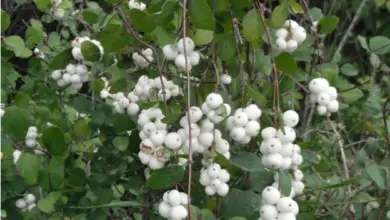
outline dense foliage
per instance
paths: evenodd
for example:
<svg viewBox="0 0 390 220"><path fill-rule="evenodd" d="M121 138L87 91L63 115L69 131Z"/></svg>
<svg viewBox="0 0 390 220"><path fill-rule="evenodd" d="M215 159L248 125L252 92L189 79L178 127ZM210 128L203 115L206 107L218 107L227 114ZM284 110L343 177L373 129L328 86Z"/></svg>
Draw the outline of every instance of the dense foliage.
<svg viewBox="0 0 390 220"><path fill-rule="evenodd" d="M90 0L11 0L2 2L1 25L1 218L14 220L21 219L180 219L289 220L390 219L390 1L382 0L369 1L249 0Z"/></svg>

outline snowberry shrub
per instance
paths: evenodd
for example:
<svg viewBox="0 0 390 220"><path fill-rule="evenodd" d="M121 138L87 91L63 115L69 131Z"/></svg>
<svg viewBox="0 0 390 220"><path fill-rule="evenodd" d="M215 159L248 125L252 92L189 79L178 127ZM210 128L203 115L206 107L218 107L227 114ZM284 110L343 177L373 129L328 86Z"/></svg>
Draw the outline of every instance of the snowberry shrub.
<svg viewBox="0 0 390 220"><path fill-rule="evenodd" d="M326 10L326 15L341 10L346 11L346 17L340 13L344 26L334 33L340 18L330 15L324 16L317 2L283 1L217 1L107 0L103 1L36 0L28 1L4 2L1 13L2 53L1 130L2 198L1 217L5 219L232 219L265 220L322 219L389 219L388 178L389 114L388 57L389 53L386 22L380 1L363 5L350 11L343 4L336 10ZM379 16L374 29L362 21L370 23L373 15ZM361 13L362 9L371 11L370 18ZM370 37L365 34L377 32L379 36Z"/></svg>

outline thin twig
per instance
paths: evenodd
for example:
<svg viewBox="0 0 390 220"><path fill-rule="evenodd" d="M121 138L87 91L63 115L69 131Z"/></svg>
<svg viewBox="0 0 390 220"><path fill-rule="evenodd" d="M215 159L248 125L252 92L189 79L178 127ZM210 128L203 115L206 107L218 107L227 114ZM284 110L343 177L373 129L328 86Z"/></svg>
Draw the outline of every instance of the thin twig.
<svg viewBox="0 0 390 220"><path fill-rule="evenodd" d="M345 175L346 179L350 179L349 170L347 162L347 160L344 149L345 148L344 143L344 142L333 121L332 122L329 118L327 119L335 134L337 138L339 145L341 156L343 164L344 172L345 170ZM348 185L348 190L350 196L352 194L352 190L350 185ZM351 203L350 209L352 213L355 213L354 208L354 207Z"/></svg>
<svg viewBox="0 0 390 220"><path fill-rule="evenodd" d="M333 56L333 57L337 55L336 54L340 53L343 48L345 45L347 41L350 34L350 33L356 24L358 20L359 19L363 9L365 5L369 0L362 0L362 1L358 9L357 10L353 19L346 31Z"/></svg>
<svg viewBox="0 0 390 220"><path fill-rule="evenodd" d="M188 154L189 152L188 167L189 171L188 178L188 193L187 191L188 199L188 219L191 220L191 204L190 200L191 196L192 171L192 142L191 144L192 136L192 131L191 127L188 129L189 135L189 147ZM191 122L190 116L191 114L189 113L191 105L191 95L190 91L191 89L190 70L189 65L187 57L185 60L185 64L187 76L187 112L188 126L191 126ZM187 16L186 18L187 8L187 0L183 0L183 26L182 30L183 44L184 54L188 54L186 52L186 28L187 23L186 25Z"/></svg>
<svg viewBox="0 0 390 220"><path fill-rule="evenodd" d="M239 46L239 42L238 42L240 38L239 33L237 33L236 22L232 12L230 0L229 1L229 6L228 8L231 20L232 25L233 37L235 42L235 46L237 55L237 59L239 66L239 71L241 86L241 104L244 104L244 99L246 91L246 88L244 74L244 69L243 64L241 58L241 52Z"/></svg>
<svg viewBox="0 0 390 220"><path fill-rule="evenodd" d="M272 49L271 48L270 53L272 63L274 75L274 93L273 110L276 114L274 119L275 127L277 127L278 119L277 121L278 114L280 111L279 91L279 85L278 72L276 67L276 63L274 57L272 53ZM259 0L255 1L255 6L257 5L262 24L263 25L267 35L268 41L271 47L271 38L269 30L265 22L264 14L262 6Z"/></svg>

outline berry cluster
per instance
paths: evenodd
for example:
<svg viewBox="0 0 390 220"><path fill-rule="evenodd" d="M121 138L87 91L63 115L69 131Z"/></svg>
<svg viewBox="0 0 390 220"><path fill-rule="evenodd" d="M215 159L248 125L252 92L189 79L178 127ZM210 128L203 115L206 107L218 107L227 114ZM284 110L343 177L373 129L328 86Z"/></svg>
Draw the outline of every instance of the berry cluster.
<svg viewBox="0 0 390 220"><path fill-rule="evenodd" d="M282 197L282 196L278 189L272 186L267 186L262 192L262 205L260 209L260 220L295 220L296 216L299 212L299 206L294 200L289 197Z"/></svg>
<svg viewBox="0 0 390 220"><path fill-rule="evenodd" d="M318 104L316 108L317 112L319 115L323 115L330 116L331 113L336 113L339 109L339 102L337 101L338 93L336 88L331 86L329 86L329 82L324 78L316 78L312 80L311 80L309 84L310 96L310 101L313 105Z"/></svg>
<svg viewBox="0 0 390 220"><path fill-rule="evenodd" d="M25 138L25 145L29 148L34 148L34 153L38 155L43 155L44 153L41 149L39 142L38 143L36 139L38 135L37 130L38 129L34 126L33 126L29 127L29 128Z"/></svg>
<svg viewBox="0 0 390 220"><path fill-rule="evenodd" d="M190 71L192 68L192 66L197 66L200 60L200 55L198 52L194 51L195 47L195 43L194 42L191 38L187 37L185 39L183 38L178 41L176 45L172 45L172 44L164 46L162 49L164 55L167 60L174 60L177 67L182 70L186 70ZM184 50L184 46L186 50L185 52Z"/></svg>
<svg viewBox="0 0 390 220"><path fill-rule="evenodd" d="M142 141L140 145L140 152L137 154L141 162L142 163L149 166L149 168L153 170L162 168L164 166L165 162L169 160L171 154L169 150L164 147L164 142L171 144L170 140L165 141L167 136L167 125L160 120L165 117L162 112L159 108L150 108L146 110L142 110L138 117L138 124L141 128L139 134ZM181 138L176 134L174 144L176 144L176 141L181 143ZM171 147L173 145L168 145Z"/></svg>
<svg viewBox="0 0 390 220"><path fill-rule="evenodd" d="M15 205L20 211L25 212L27 210L29 211L33 209L36 205L35 201L37 200L33 194L26 194L23 198L16 200Z"/></svg>
<svg viewBox="0 0 390 220"><path fill-rule="evenodd" d="M128 3L129 8L132 9L136 9L142 11L146 9L146 5L144 3L135 1L136 0L130 0Z"/></svg>
<svg viewBox="0 0 390 220"><path fill-rule="evenodd" d="M222 170L220 165L216 163L212 163L206 168L202 168L199 182L200 182L201 185L205 186L205 192L208 196L212 196L216 194L216 193L220 196L225 196L227 195L229 191L229 187L227 183L230 179L230 175L227 170L223 169Z"/></svg>
<svg viewBox="0 0 390 220"><path fill-rule="evenodd" d="M188 215L188 209L187 211L186 207L188 204L188 195L185 193L180 192L177 190L172 190L164 193L163 197L163 201L159 204L158 210L160 215L165 218L167 218L173 220L179 220L186 219Z"/></svg>
<svg viewBox="0 0 390 220"><path fill-rule="evenodd" d="M56 70L52 72L51 77L52 79L56 81L58 86L63 87L68 86L69 84L74 88L78 90L82 87L84 82L89 82L91 73L89 72L87 67L83 64L80 63L75 65L73 64L68 64L64 70Z"/></svg>
<svg viewBox="0 0 390 220"><path fill-rule="evenodd" d="M289 110L283 113L283 118L284 128L277 130L272 127L268 127L262 130L261 134L263 141L260 146L260 150L263 155L262 160L263 165L270 168L278 169L287 170L291 168L295 168L301 164L303 160L301 153L300 155L301 150L299 146L293 143L296 138L296 134L293 128L298 124L299 120L299 116L294 110Z"/></svg>
<svg viewBox="0 0 390 220"><path fill-rule="evenodd" d="M306 38L307 37L306 30L295 21L293 20L287 20L284 25L285 26L281 28L276 31L276 45L280 50L288 52L292 52L296 50L297 48Z"/></svg>
<svg viewBox="0 0 390 220"><path fill-rule="evenodd" d="M240 108L235 111L234 115L227 118L226 126L230 132L230 137L234 140L240 143L245 144L249 143L252 137L254 137L258 135L260 131L260 125L259 121L258 121L260 117L262 112L258 106L254 104L250 104L250 105L244 108Z"/></svg>
<svg viewBox="0 0 390 220"><path fill-rule="evenodd" d="M100 57L102 58L104 53L104 49L99 41L93 39L92 41L89 37L84 36L86 37L77 37L72 41L72 45L73 49L72 50L72 54L74 59L80 62L84 62L84 58L81 51L81 46L83 42L88 41L89 41L94 44L99 48L100 53Z"/></svg>
<svg viewBox="0 0 390 220"><path fill-rule="evenodd" d="M154 59L153 57L153 53L152 49L148 48L141 50L141 54L137 53L139 52L134 52L132 55L132 59L134 60L135 64L142 68L148 67L150 63L152 63Z"/></svg>
<svg viewBox="0 0 390 220"><path fill-rule="evenodd" d="M367 213L371 213L374 209L378 209L380 206L380 204L376 201L371 201L367 203L365 207L365 210L363 210Z"/></svg>
<svg viewBox="0 0 390 220"><path fill-rule="evenodd" d="M201 112L203 112L212 123L216 124L224 120L227 116L231 114L231 106L228 104L224 103L222 96L216 93L211 93L206 97L206 101L202 104L201 108Z"/></svg>

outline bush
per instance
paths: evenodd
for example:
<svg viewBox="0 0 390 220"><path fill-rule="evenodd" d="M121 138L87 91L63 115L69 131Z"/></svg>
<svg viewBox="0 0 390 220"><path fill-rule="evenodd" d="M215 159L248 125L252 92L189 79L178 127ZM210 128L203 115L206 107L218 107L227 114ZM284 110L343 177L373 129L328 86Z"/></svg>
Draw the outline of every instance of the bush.
<svg viewBox="0 0 390 220"><path fill-rule="evenodd" d="M389 74L390 46L390 2L383 1L350 3L346 1L320 3L290 0L264 2L258 1L201 0L103 1L36 0L32 2L20 0L5 2L1 14L2 49L1 58L2 77L1 103L2 219L9 219L254 219L264 220L325 219L390 219L390 134L390 78Z"/></svg>

